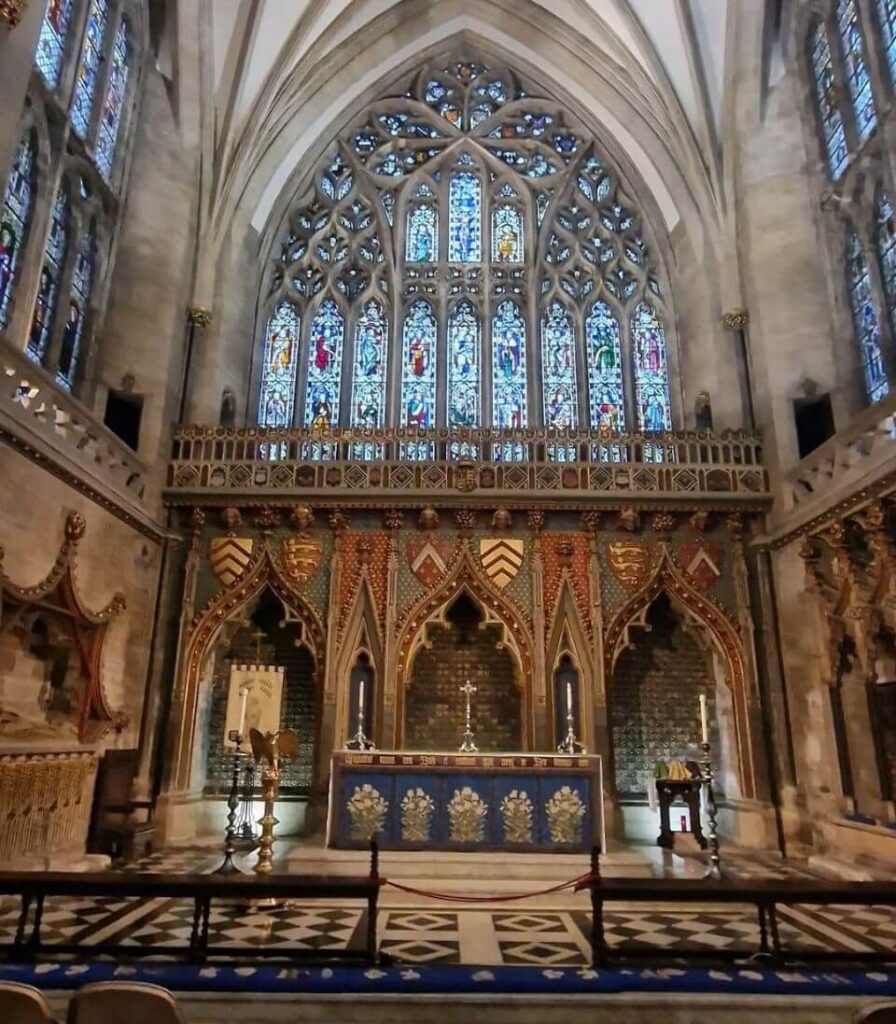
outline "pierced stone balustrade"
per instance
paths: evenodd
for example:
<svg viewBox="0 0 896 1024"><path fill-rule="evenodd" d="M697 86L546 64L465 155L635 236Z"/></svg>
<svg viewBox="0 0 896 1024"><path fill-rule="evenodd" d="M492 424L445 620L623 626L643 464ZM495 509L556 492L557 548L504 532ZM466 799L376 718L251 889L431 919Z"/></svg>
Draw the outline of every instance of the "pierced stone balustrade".
<svg viewBox="0 0 896 1024"><path fill-rule="evenodd" d="M446 502L454 491L455 500L529 502L538 498L577 502L606 498L608 504L625 501L694 503L727 501L763 507L771 499L758 436L743 432L605 433L532 430L434 430L326 431L240 429L188 426L175 430L173 458L168 473L166 500L175 504L203 498L289 497L297 492L362 505L406 500Z"/></svg>

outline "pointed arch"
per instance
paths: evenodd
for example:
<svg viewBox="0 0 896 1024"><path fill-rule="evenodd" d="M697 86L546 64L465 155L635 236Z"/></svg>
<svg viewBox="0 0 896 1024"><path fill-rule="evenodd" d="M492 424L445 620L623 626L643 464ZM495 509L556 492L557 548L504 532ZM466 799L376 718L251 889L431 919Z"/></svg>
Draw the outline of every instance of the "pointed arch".
<svg viewBox="0 0 896 1024"><path fill-rule="evenodd" d="M398 624L396 640L397 659L396 682L396 727L395 744L401 746L404 723L405 692L408 685L412 661L428 624L438 619L464 590L483 609L487 621L502 626L507 646L517 662L521 675L522 704L524 741L528 749L532 749L534 730L532 699L533 691L533 655L531 635L531 623L525 613L512 604L482 573L473 556L469 540L463 539L443 580L403 612Z"/></svg>
<svg viewBox="0 0 896 1024"><path fill-rule="evenodd" d="M268 538L264 538L253 560L237 582L217 593L194 618L182 641L177 690L182 704L175 738L172 774L174 789L185 790L189 787L196 734L199 688L205 664L226 623L231 621L266 589L270 589L303 623L309 648L315 663L315 686L321 692L325 671L326 649L324 628L318 613L285 572L279 554L274 551Z"/></svg>
<svg viewBox="0 0 896 1024"><path fill-rule="evenodd" d="M632 626L644 621L648 608L664 591L673 603L685 612L686 616L706 630L725 668L725 682L732 695L734 714L734 728L737 753L737 773L741 796L749 800L756 797L756 783L752 744L746 660L741 639L736 625L717 604L690 584L674 563L668 545L664 545L659 561L649 578L626 602L612 619L606 631L604 644L605 678L610 684L618 657L629 643L629 631Z"/></svg>
<svg viewBox="0 0 896 1024"><path fill-rule="evenodd" d="M385 655L376 599L367 572L363 570L341 630L339 644L331 678L336 678L339 690L337 697L336 743L347 740L354 730L349 717L352 695L347 684L353 667L362 653L367 654L375 683L374 701L370 716L371 730L368 736L376 742L378 738L382 720L383 678L385 663Z"/></svg>

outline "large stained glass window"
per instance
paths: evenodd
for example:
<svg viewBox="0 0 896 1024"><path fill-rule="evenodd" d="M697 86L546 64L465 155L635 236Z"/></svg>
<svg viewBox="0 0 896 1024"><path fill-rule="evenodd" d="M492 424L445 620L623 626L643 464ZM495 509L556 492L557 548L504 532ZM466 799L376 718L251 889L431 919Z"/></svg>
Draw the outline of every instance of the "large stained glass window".
<svg viewBox="0 0 896 1024"><path fill-rule="evenodd" d="M524 259L523 217L518 207L505 203L499 203L494 206L492 214L492 260L497 263L522 263Z"/></svg>
<svg viewBox="0 0 896 1024"><path fill-rule="evenodd" d="M469 172L459 172L451 178L449 193L449 219L448 256L449 262L480 262L482 258L482 218L481 214L482 198L481 183L477 175Z"/></svg>
<svg viewBox="0 0 896 1024"><path fill-rule="evenodd" d="M70 217L70 206L67 192L63 186L58 193L53 205L50 229L46 245L44 261L41 270L27 349L28 354L36 361L43 361L46 355L56 315L60 278L67 248Z"/></svg>
<svg viewBox="0 0 896 1024"><path fill-rule="evenodd" d="M98 72L102 56L104 38L109 18L109 0L91 0L81 57L76 78L74 97L71 112L71 122L74 129L82 138L86 138L89 132L96 94Z"/></svg>
<svg viewBox="0 0 896 1024"><path fill-rule="evenodd" d="M73 272L71 290L56 375L57 382L68 390L73 386L77 369L86 318L88 311L93 278L95 243L95 232L92 223L82 234L76 256Z"/></svg>
<svg viewBox="0 0 896 1024"><path fill-rule="evenodd" d="M409 428L428 429L435 425L435 417L437 368L436 361L437 325L431 305L424 300L415 300L406 311L403 328L403 359L401 401L401 425ZM406 446L406 457L414 459L423 459L432 457L432 446L423 442Z"/></svg>
<svg viewBox="0 0 896 1024"><path fill-rule="evenodd" d="M896 221L892 204L888 192L881 188L877 192L876 209L878 228L878 249L881 268L881 274L892 328L896 331Z"/></svg>
<svg viewBox="0 0 896 1024"><path fill-rule="evenodd" d="M35 57L35 63L44 79L51 88L57 88L65 51L66 40L71 18L73 0L48 0Z"/></svg>
<svg viewBox="0 0 896 1024"><path fill-rule="evenodd" d="M35 154L33 138L30 133L20 143L15 154L0 216L0 327L7 327L11 303L20 267L22 251L30 223L34 190L34 174Z"/></svg>
<svg viewBox="0 0 896 1024"><path fill-rule="evenodd" d="M550 304L542 322L542 355L545 426L552 429L575 429L578 425L578 409L574 325L570 313L562 303L555 301Z"/></svg>
<svg viewBox="0 0 896 1024"><path fill-rule="evenodd" d="M108 82L101 112L95 148L95 157L98 168L105 178L109 178L113 167L117 141L124 107L129 71L129 52L128 29L126 20L122 19L116 32L112 50Z"/></svg>
<svg viewBox="0 0 896 1024"><path fill-rule="evenodd" d="M636 307L632 324L635 372L635 403L639 429L647 431L663 431L671 429L671 420L665 335L663 324L653 307L643 302Z"/></svg>
<svg viewBox="0 0 896 1024"><path fill-rule="evenodd" d="M879 21L881 29L882 41L888 64L890 77L893 84L896 85L896 0L876 0Z"/></svg>
<svg viewBox="0 0 896 1024"><path fill-rule="evenodd" d="M321 305L310 326L309 335L309 353L305 397L304 423L312 428L327 429L337 425L339 419L342 361L345 327L345 320L336 302L328 298Z"/></svg>
<svg viewBox="0 0 896 1024"><path fill-rule="evenodd" d="M388 325L383 306L379 301L369 300L364 303L356 325L354 363L352 390L351 426L362 430L379 429L385 426L387 365L388 361ZM356 457L366 459L379 457L380 447L371 444L355 445Z"/></svg>
<svg viewBox="0 0 896 1024"><path fill-rule="evenodd" d="M411 207L408 213L406 239L406 258L408 262L434 262L438 257L438 213L430 203L421 203Z"/></svg>
<svg viewBox="0 0 896 1024"><path fill-rule="evenodd" d="M259 426L274 428L287 428L292 426L299 347L300 320L295 306L288 302L282 302L268 321L265 337L258 415Z"/></svg>
<svg viewBox="0 0 896 1024"><path fill-rule="evenodd" d="M850 232L847 241L847 265L849 298L856 334L859 344L867 393L871 402L876 402L889 393L889 387L882 358L880 325L872 296L868 268L860 240L854 232Z"/></svg>
<svg viewBox="0 0 896 1024"><path fill-rule="evenodd" d="M593 305L585 323L585 340L588 364L589 385L590 421L592 429L606 431L622 430L625 426L625 404L620 327L617 319L606 302L598 301Z"/></svg>
<svg viewBox="0 0 896 1024"><path fill-rule="evenodd" d="M491 330L492 354L492 420L495 427L505 430L516 430L528 427L526 328L524 317L517 304L509 299L500 303L492 320ZM506 461L522 458L523 446L505 445L499 454Z"/></svg>
<svg viewBox="0 0 896 1024"><path fill-rule="evenodd" d="M849 93L853 108L857 130L860 142L864 142L875 128L877 124L877 117L866 63L863 51L863 41L855 6L855 0L839 0L837 7L837 21Z"/></svg>
<svg viewBox="0 0 896 1024"><path fill-rule="evenodd" d="M830 172L835 181L841 176L849 160L842 114L839 104L839 97L825 24L819 22L813 34L811 49L811 66L815 84L816 104Z"/></svg>
<svg viewBox="0 0 896 1024"><path fill-rule="evenodd" d="M474 428L481 425L481 334L480 321L472 303L463 299L454 306L448 320L447 369L447 426L458 428ZM465 444L452 445L452 456L475 458L478 448Z"/></svg>

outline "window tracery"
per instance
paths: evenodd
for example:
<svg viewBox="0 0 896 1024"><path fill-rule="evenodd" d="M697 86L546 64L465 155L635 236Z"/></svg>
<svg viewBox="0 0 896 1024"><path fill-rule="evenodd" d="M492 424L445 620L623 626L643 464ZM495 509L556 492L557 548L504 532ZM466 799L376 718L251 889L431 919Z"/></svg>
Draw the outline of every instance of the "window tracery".
<svg viewBox="0 0 896 1024"><path fill-rule="evenodd" d="M872 296L869 273L862 245L855 231L849 233L847 244L847 265L849 298L856 332L863 355L863 366L868 394L871 401L875 402L889 394L889 386L884 368L881 346L881 336L879 320Z"/></svg>
<svg viewBox="0 0 896 1024"><path fill-rule="evenodd" d="M313 319L326 289L338 290L353 349L332 370L328 423L365 429L393 425L410 428L493 426L510 430L538 424L555 429L586 427L613 431L635 422L645 429L669 429L672 425L664 321L668 313L662 273L635 207L587 131L505 68L456 59L421 68L404 87L370 106L333 145L303 202L290 216L267 294L259 381L258 422L267 426L272 392L279 417L308 425L319 368L311 357L301 365L292 405L282 400L283 379L271 373L271 324L282 323L284 304L293 308L295 329L307 332L299 343L311 352ZM640 305L650 310L651 358L641 366L635 344L647 328L634 322ZM430 458L432 444L410 440L402 448L406 458ZM509 443L492 454L497 458L522 458L522 448ZM475 449L458 438L449 448L454 457L469 457ZM355 457L376 458L376 444L358 442ZM535 381L528 378L531 359L541 368ZM555 445L554 458L566 458L566 447ZM612 362L599 344L609 338Z"/></svg>
<svg viewBox="0 0 896 1024"><path fill-rule="evenodd" d="M26 243L32 215L35 183L35 164L36 152L33 132L28 131L20 142L15 154L12 168L5 192L3 208L0 214L0 327L7 327L11 304L18 279L23 250Z"/></svg>
<svg viewBox="0 0 896 1024"><path fill-rule="evenodd" d="M876 6L880 29L882 37L883 49L886 57L892 84L896 87L896 0L876 0Z"/></svg>
<svg viewBox="0 0 896 1024"><path fill-rule="evenodd" d="M35 62L46 83L53 89L58 85L64 58L68 33L71 22L73 0L49 0L42 25L36 53Z"/></svg>
<svg viewBox="0 0 896 1024"><path fill-rule="evenodd" d="M37 362L42 362L47 353L48 344L55 320L61 272L67 251L70 221L70 204L67 185L63 184L54 200L51 221L33 314L27 349L29 356Z"/></svg>

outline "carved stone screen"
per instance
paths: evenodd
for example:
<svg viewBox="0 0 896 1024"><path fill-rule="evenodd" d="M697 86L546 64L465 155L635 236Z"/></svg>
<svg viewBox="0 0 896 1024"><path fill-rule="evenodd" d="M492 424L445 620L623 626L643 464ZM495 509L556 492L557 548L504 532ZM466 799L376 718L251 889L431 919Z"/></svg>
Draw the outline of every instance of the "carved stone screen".
<svg viewBox="0 0 896 1024"><path fill-rule="evenodd" d="M648 780L653 777L656 763L685 756L690 746L700 740L699 693L712 694L707 672L706 656L686 632L663 594L650 608L647 618L649 630L632 629L633 643L619 655L613 678L610 698L617 791L621 797L645 795Z"/></svg>
<svg viewBox="0 0 896 1024"><path fill-rule="evenodd" d="M447 612L447 627L437 624L429 627L428 644L417 654L405 700L405 748L409 750L456 751L461 743L464 730L465 698L460 689L468 678L477 691L472 698L472 729L477 747L484 752L521 750L521 694L515 682L516 666L512 654L500 646L501 630L498 626L484 625L482 612L472 599L462 594Z"/></svg>

